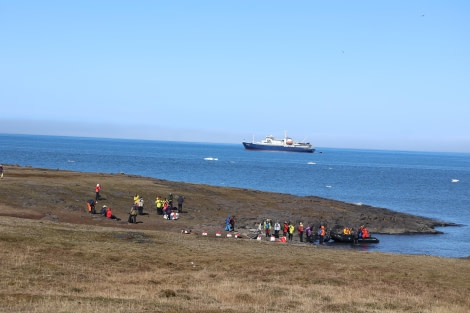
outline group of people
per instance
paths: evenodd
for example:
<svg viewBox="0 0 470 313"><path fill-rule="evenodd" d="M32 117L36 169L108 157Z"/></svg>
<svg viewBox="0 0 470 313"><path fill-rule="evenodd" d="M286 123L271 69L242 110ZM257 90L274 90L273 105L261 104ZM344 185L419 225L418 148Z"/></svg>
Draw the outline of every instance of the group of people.
<svg viewBox="0 0 470 313"><path fill-rule="evenodd" d="M183 208L184 196L181 195L177 197L177 207L173 207L173 195L171 192L168 197L163 199L161 196L157 196L155 202L157 214L162 215L167 219L171 220L179 218L179 213L183 213ZM133 198L133 203L129 213L128 223L137 223L137 215L144 215L144 199L136 193ZM89 213L93 214L97 213L96 209L96 205L98 201L103 199L100 194L102 186L100 184L96 184L95 191L95 199L91 199L87 201L87 209ZM103 205L100 211L101 215L111 219L119 219L113 215L111 208L110 208L105 205Z"/></svg>
<svg viewBox="0 0 470 313"><path fill-rule="evenodd" d="M314 225L305 227L300 221L296 227L291 221L285 221L282 226L278 221L274 222L270 219L266 219L258 225L258 233L260 234L264 231L266 237L274 236L274 238L279 239L282 231L282 236L289 241L293 241L294 234L297 230L300 242L304 242L304 235L306 242L314 243L318 237L321 245L327 235L326 226L321 224L316 232L314 230ZM163 215L165 219L171 220L175 220L179 218L179 214L183 212L183 208L184 196L180 195L177 198L177 207L173 206L173 194L169 193L168 197L163 199L160 195L156 197L155 202L157 214ZM143 215L144 205L144 199L136 193L133 198L133 204L129 212L128 223L137 223L137 215ZM96 214L95 206L101 198L100 193L101 189L101 185L97 184L95 188L95 199L87 200L87 208L89 213ZM228 215L225 221L225 231L235 232L235 216ZM111 209L104 204L100 211L101 215L107 218L120 220L113 213ZM361 225L357 232L357 238L366 238L370 237L368 229ZM344 234L351 234L355 231L351 228L346 227L342 230ZM0 164L0 175L3 174L3 169Z"/></svg>
<svg viewBox="0 0 470 313"><path fill-rule="evenodd" d="M155 200L156 209L158 215L163 215L165 219L172 220L179 219L179 214L183 212L183 208L184 196L180 195L177 198L177 207L173 206L173 195L174 194L170 193L167 198L162 199L162 196L157 196ZM137 215L143 215L144 205L144 198L135 193L134 198L134 203L129 213L129 223L137 223L136 219Z"/></svg>
<svg viewBox="0 0 470 313"><path fill-rule="evenodd" d="M183 212L183 208L184 196L180 195L177 198L177 207L173 207L173 195L174 194L170 193L167 198L162 199L162 197L161 196L157 196L155 200L156 210L157 210L157 214L165 216L163 217L169 220L179 218L179 214Z"/></svg>
<svg viewBox="0 0 470 313"><path fill-rule="evenodd" d="M321 244L323 244L323 241L326 235L326 229L325 225L321 224L318 229L316 235L313 230L314 225L305 227L301 221L296 227L291 221L285 221L282 226L278 221L274 222L270 219L266 219L258 225L258 233L264 232L266 237L274 236L278 240L282 229L282 236L289 241L293 241L294 234L296 230L299 237L299 242L304 242L304 235L307 242L314 242L318 236ZM271 233L273 229L274 233Z"/></svg>
<svg viewBox="0 0 470 313"><path fill-rule="evenodd" d="M370 236L369 230L363 225L361 225L357 231L357 237L360 238L369 238ZM343 230L343 234L348 235L355 235L355 232L353 228L345 227Z"/></svg>
<svg viewBox="0 0 470 313"><path fill-rule="evenodd" d="M369 231L366 227L362 225L362 227L361 225L358 231L358 237L361 238L367 238L371 237Z"/></svg>
<svg viewBox="0 0 470 313"><path fill-rule="evenodd" d="M135 194L133 198L133 204L129 212L128 223L131 223L136 224L137 222L137 215L144 215L143 211L144 209L144 202L143 197L138 195L139 194Z"/></svg>
<svg viewBox="0 0 470 313"><path fill-rule="evenodd" d="M107 218L119 220L121 220L115 216L112 211L111 208L105 205L103 205L100 211L100 215L101 215ZM96 214L96 207L97 201L93 199L91 199L86 202L87 204L87 208L88 212L92 214Z"/></svg>

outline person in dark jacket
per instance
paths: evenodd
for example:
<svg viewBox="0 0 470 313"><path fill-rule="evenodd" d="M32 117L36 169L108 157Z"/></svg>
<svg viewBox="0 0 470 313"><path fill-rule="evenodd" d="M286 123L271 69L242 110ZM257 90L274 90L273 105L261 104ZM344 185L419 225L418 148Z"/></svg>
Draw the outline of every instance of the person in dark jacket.
<svg viewBox="0 0 470 313"><path fill-rule="evenodd" d="M96 201L92 199L91 199L87 201L87 206L88 212L92 214L96 214L96 208L95 210Z"/></svg>
<svg viewBox="0 0 470 313"><path fill-rule="evenodd" d="M178 213L182 213L183 209L182 208L184 200L184 196L180 195L179 195L177 199L178 207Z"/></svg>
<svg viewBox="0 0 470 313"><path fill-rule="evenodd" d="M136 204L134 203L129 213L129 216L128 223L132 223L135 224L137 223L136 218L136 217L138 213L138 209Z"/></svg>

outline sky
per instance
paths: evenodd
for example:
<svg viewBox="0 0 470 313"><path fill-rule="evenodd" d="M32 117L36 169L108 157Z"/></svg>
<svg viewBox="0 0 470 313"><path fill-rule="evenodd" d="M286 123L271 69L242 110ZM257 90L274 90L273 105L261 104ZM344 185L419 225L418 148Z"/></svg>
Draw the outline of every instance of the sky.
<svg viewBox="0 0 470 313"><path fill-rule="evenodd" d="M285 131L293 139L310 142L316 147L417 151L470 152L470 1L351 1L204 0L192 1L105 1L50 1L0 0L0 133L162 140L194 142L240 143L244 140L261 140L267 135L283 137Z"/></svg>

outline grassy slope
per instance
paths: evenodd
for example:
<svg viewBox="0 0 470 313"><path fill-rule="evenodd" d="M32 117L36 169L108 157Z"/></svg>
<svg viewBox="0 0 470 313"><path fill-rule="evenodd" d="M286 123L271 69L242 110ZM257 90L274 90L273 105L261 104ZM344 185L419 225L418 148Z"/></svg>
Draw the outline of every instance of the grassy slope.
<svg viewBox="0 0 470 313"><path fill-rule="evenodd" d="M468 312L470 305L470 263L468 259L451 259L423 256L413 256L338 250L325 247L275 243L245 239L206 237L195 234L187 235L163 231L137 231L118 228L70 224L5 217L0 221L0 256L2 260L0 267L0 312L261 312L311 311L320 312Z"/></svg>
<svg viewBox="0 0 470 313"><path fill-rule="evenodd" d="M245 190L176 183L124 175L89 174L14 167L6 167L5 177L0 184L0 249L0 312L281 312L300 311L335 312L468 312L470 308L470 259L452 259L339 250L310 245L274 243L270 242L200 235L201 228L213 232L220 229L226 214L234 212L239 218L239 226L250 227L263 216L309 220L359 218L365 213L375 227L383 227L383 218L398 218L404 225L399 225L400 229L425 225L426 220L385 211L353 206L334 201L312 197L303 198ZM84 212L84 200L94 197L93 187L99 181L103 186L103 194L118 216L125 218L133 193L137 192L152 200L156 194L183 193L186 197L187 211L179 221L165 221L151 212L149 216L139 217L143 223L135 225L102 219ZM178 230L193 228L192 235L183 235Z"/></svg>

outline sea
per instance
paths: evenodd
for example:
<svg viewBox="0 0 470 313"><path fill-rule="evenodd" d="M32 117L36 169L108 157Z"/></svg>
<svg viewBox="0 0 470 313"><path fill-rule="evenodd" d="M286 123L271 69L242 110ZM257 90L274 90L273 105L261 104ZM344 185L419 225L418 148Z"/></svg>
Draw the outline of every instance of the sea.
<svg viewBox="0 0 470 313"><path fill-rule="evenodd" d="M264 152L245 150L241 144L223 144L121 139L0 134L0 163L41 168L103 173L124 173L175 181L229 187L236 187L304 196L315 196L359 204L369 205L457 224L457 226L435 228L443 234L402 235L372 234L380 240L379 244L342 245L344 249L357 249L367 251L377 251L398 254L414 254L453 258L470 257L470 154L460 153L367 150L318 147L315 153Z"/></svg>

